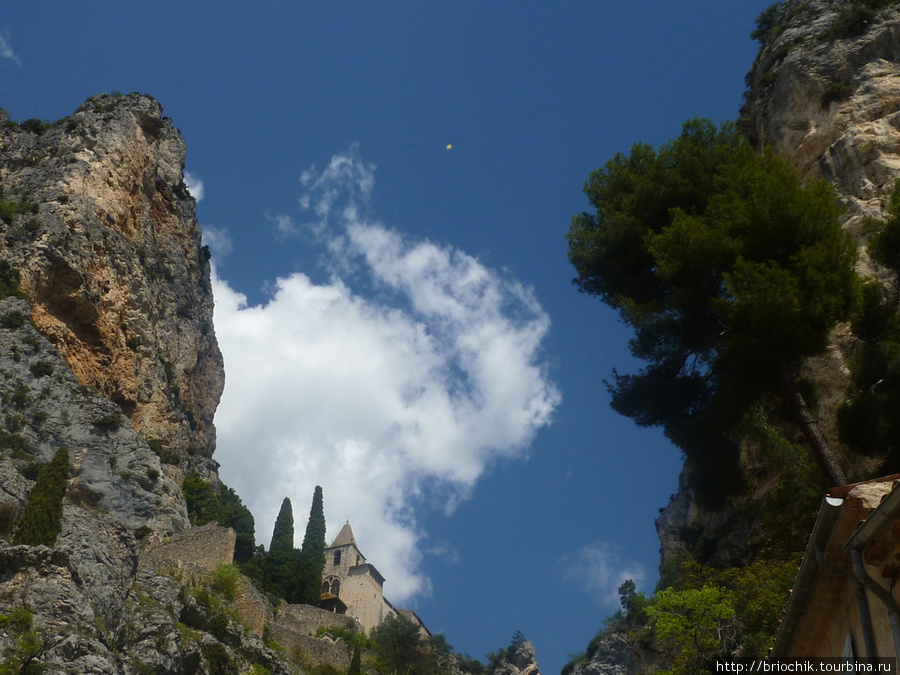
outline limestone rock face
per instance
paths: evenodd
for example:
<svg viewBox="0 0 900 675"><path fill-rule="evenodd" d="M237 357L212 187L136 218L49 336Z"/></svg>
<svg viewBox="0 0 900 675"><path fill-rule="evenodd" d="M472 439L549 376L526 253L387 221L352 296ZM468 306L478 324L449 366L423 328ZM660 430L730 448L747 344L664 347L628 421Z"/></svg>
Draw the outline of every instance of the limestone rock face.
<svg viewBox="0 0 900 675"><path fill-rule="evenodd" d="M860 235L865 216L880 217L900 170L900 6L880 11L875 20L859 32L842 27L842 13L848 4L839 0L813 0L809 2L787 1L775 16L775 27L762 37L763 46L747 80L751 88L742 115L745 127L760 146L772 146L778 155L788 160L803 178L824 178L833 183L847 209L846 227Z"/></svg>
<svg viewBox="0 0 900 675"><path fill-rule="evenodd" d="M14 126L0 110L0 544L0 662L19 673L37 667L52 675L229 672L297 673L298 669L231 613L228 594L212 588L212 572L205 570L203 585L139 564L147 549L192 531L180 482L185 471L196 468L215 481L213 415L223 386L223 365L212 328L212 300L207 257L201 248L193 201L182 182L185 145L156 102L146 96L93 97L71 117L49 126L36 121ZM51 547L18 544L17 527L42 466L63 446L68 449L69 469L58 536Z"/></svg>
<svg viewBox="0 0 900 675"><path fill-rule="evenodd" d="M71 116L43 130L7 124L5 113L0 112L0 200L34 205L29 212L15 215L9 223L0 223L0 256L21 271L21 287L30 302L33 321L66 359L81 384L90 385L120 408L140 434L183 452L190 447L210 457L215 445L213 418L224 384L223 364L212 326L213 301L209 276L208 249L202 249L194 202L181 176L186 154L184 141L155 100L141 95L116 96L102 95L90 99Z"/></svg>
<svg viewBox="0 0 900 675"><path fill-rule="evenodd" d="M525 641L511 654L510 654L495 668L491 671L491 675L540 675L540 671L535 654L533 643L529 641Z"/></svg>
<svg viewBox="0 0 900 675"><path fill-rule="evenodd" d="M660 652L648 650L645 646L638 643L629 634L612 631L603 636L588 659L575 664L567 675L637 675L645 673L653 673L671 666Z"/></svg>

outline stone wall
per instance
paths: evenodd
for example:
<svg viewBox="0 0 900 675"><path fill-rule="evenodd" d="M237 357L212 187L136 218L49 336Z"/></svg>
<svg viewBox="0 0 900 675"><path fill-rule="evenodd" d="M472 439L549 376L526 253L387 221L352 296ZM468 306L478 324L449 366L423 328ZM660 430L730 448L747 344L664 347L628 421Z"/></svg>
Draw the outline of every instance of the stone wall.
<svg viewBox="0 0 900 675"><path fill-rule="evenodd" d="M139 567L152 569L169 574L175 574L174 570L185 569L194 566L212 572L222 565L233 564L236 533L230 528L223 528L213 522L206 525L192 528L183 533L164 540L151 541L139 555Z"/></svg>
<svg viewBox="0 0 900 675"><path fill-rule="evenodd" d="M275 614L271 604L265 595L259 590L245 577L241 575L236 589L233 607L249 630L259 636L263 635L265 627L274 620Z"/></svg>
<svg viewBox="0 0 900 675"><path fill-rule="evenodd" d="M349 668L353 650L342 640L326 635L315 637L320 628L334 628L346 630L359 628L358 623L350 617L332 613L322 609L306 605L291 605L283 602L267 626L269 635L294 657L310 668L322 665L327 665L344 672Z"/></svg>
<svg viewBox="0 0 900 675"><path fill-rule="evenodd" d="M349 669L352 658L352 649L344 640L326 635L318 638L305 636L290 635L281 645L287 648L289 654L307 668L313 668L321 666L327 666L341 672L345 672Z"/></svg>
<svg viewBox="0 0 900 675"><path fill-rule="evenodd" d="M315 636L320 628L358 629L360 624L351 617L333 613L313 606L282 603L278 608L273 620L268 624L271 631L288 631L298 635Z"/></svg>

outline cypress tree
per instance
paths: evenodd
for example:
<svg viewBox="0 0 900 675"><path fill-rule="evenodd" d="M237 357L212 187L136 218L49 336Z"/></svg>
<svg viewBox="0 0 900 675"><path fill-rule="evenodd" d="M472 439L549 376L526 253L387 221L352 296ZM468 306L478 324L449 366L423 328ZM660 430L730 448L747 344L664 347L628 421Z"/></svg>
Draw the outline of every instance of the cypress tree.
<svg viewBox="0 0 900 675"><path fill-rule="evenodd" d="M286 497L283 501L278 515L275 522L270 548L270 553L283 552L288 552L293 549L294 535L294 523L290 499Z"/></svg>
<svg viewBox="0 0 900 675"><path fill-rule="evenodd" d="M315 486L309 518L301 550L298 586L298 602L315 606L320 605L321 595L322 577L325 564L325 541L326 529L323 502L323 492L321 486Z"/></svg>
<svg viewBox="0 0 900 675"><path fill-rule="evenodd" d="M266 591L278 596L291 603L296 602L298 572L299 568L299 551L293 548L294 532L294 527L291 503L289 498L285 498L275 522L269 553L266 555L263 565L263 586Z"/></svg>
<svg viewBox="0 0 900 675"><path fill-rule="evenodd" d="M30 493L13 543L35 546L40 545L53 546L61 528L62 510L62 503L69 475L69 461L67 448L64 446L58 449L50 463L42 468Z"/></svg>
<svg viewBox="0 0 900 675"><path fill-rule="evenodd" d="M348 675L361 675L361 649L358 643L354 648L353 654L349 670L348 671Z"/></svg>

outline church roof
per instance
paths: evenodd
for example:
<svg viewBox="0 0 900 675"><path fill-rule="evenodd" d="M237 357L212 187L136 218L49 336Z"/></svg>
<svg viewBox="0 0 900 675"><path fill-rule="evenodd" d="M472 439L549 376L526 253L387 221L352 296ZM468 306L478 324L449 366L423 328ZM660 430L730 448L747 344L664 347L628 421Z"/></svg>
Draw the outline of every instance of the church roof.
<svg viewBox="0 0 900 675"><path fill-rule="evenodd" d="M358 548L349 522L346 522L329 548L339 547L351 544Z"/></svg>

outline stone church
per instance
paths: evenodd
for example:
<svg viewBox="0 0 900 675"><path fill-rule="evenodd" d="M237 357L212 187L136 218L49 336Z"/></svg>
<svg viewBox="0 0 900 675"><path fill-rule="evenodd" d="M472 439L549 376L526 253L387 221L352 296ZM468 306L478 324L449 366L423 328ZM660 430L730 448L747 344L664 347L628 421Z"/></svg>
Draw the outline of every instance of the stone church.
<svg viewBox="0 0 900 675"><path fill-rule="evenodd" d="M358 547L351 527L347 521L330 546L325 549L325 567L323 573L321 604L323 609L355 618L363 631L367 634L392 614L403 616L418 625L423 636L430 637L430 633L413 610L396 609L384 596L383 587L385 580L375 566L367 562Z"/></svg>

